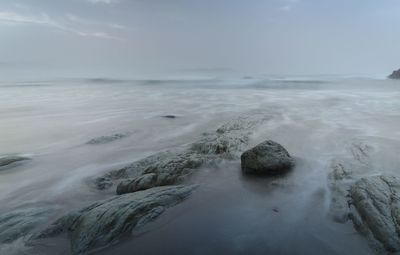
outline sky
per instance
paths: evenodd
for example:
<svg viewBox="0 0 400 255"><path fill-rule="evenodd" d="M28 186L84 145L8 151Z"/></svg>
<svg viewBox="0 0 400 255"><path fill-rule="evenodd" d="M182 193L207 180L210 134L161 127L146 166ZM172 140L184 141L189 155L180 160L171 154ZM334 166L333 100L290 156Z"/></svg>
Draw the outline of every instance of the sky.
<svg viewBox="0 0 400 255"><path fill-rule="evenodd" d="M43 78L66 77L98 77L131 78L164 74L221 71L245 74L282 75L359 74L386 74L400 67L400 1L396 0L184 0L0 0L0 77L32 77Z"/></svg>

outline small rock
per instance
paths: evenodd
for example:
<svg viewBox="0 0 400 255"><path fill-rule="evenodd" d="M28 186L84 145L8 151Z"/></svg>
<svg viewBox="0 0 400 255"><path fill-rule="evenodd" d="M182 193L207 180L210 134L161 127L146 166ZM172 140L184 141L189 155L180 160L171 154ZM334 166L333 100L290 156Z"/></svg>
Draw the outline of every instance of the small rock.
<svg viewBox="0 0 400 255"><path fill-rule="evenodd" d="M174 115L162 115L164 116L160 116L164 118L168 118L173 119L177 117Z"/></svg>
<svg viewBox="0 0 400 255"><path fill-rule="evenodd" d="M244 173L250 174L269 175L273 175L282 174L286 172L291 169L294 165L294 161L285 148L279 144L271 140L267 140L259 144L253 148L246 151L241 155L241 166Z"/></svg>
<svg viewBox="0 0 400 255"><path fill-rule="evenodd" d="M95 138L92 139L87 142L87 144L103 144L115 141L126 137L130 135L129 134L123 133L117 133L112 135L106 136L102 136Z"/></svg>

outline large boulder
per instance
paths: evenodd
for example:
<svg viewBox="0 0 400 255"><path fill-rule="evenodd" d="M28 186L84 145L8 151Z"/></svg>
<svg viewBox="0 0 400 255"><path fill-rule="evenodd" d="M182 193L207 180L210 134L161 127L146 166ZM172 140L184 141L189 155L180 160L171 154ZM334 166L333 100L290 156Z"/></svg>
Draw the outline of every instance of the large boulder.
<svg viewBox="0 0 400 255"><path fill-rule="evenodd" d="M400 254L400 178L392 176L379 175L370 177L362 178L354 184L350 191L350 193L355 210L350 216L356 228L362 233L367 236L372 246L381 254Z"/></svg>
<svg viewBox="0 0 400 255"><path fill-rule="evenodd" d="M124 236L130 233L133 229L141 226L153 220L166 210L165 209L178 203L188 197L196 186L172 186L158 187L142 191L112 197L108 199L94 203L82 209L74 211L64 216L57 220L49 227L33 237L32 240L55 237L63 233L67 233L71 243L72 254L85 254L94 249L101 248L114 243Z"/></svg>
<svg viewBox="0 0 400 255"><path fill-rule="evenodd" d="M393 71L391 75L388 76L388 78L393 79L400 79L400 69Z"/></svg>
<svg viewBox="0 0 400 255"><path fill-rule="evenodd" d="M241 167L243 172L248 174L271 175L275 175L284 173L291 169L294 165L294 160L289 154L287 150L281 145L271 140L267 140L259 144L253 148L246 151L241 155Z"/></svg>

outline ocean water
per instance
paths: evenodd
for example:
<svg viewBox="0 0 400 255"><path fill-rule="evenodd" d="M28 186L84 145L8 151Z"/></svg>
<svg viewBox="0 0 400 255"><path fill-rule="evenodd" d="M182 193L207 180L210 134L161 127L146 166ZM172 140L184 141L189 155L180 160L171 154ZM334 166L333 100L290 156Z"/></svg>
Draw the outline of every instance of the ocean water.
<svg viewBox="0 0 400 255"><path fill-rule="evenodd" d="M4 213L23 208L54 206L55 210L48 218L48 223L67 211L112 195L114 190L99 192L90 185L91 177L152 154L196 141L205 132L212 132L227 121L256 111L271 115L271 119L255 130L251 138L252 146L268 138L281 143L296 159L297 165L291 174L280 179L248 178L241 174L239 161L235 160L223 162L217 166L199 169L188 181L201 184L199 189L186 201L170 209L156 220L117 245L95 252L99 254L219 254L372 254L365 240L353 228L350 222L338 224L328 216L330 196L327 181L331 159L349 154L348 146L358 140L375 146L374 166L377 172L398 173L400 143L400 83L392 80L353 77L261 78L247 77L236 79L113 80L104 79L82 80L63 80L28 82L1 82L0 88L0 155L27 155L33 159L0 171L0 212ZM69 254L65 240L48 240L48 244L32 250L24 245L23 239L0 247L3 254ZM110 143L94 145L86 144L90 139L117 133L129 134L124 138ZM175 119L163 118L162 115L176 115Z"/></svg>

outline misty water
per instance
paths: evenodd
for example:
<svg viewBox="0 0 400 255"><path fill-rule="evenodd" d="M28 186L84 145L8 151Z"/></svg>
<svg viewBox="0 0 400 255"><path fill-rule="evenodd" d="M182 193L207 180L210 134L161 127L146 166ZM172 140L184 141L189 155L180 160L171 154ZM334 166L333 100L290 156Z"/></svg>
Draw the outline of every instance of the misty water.
<svg viewBox="0 0 400 255"><path fill-rule="evenodd" d="M4 213L23 208L50 206L56 208L48 218L48 224L69 210L84 206L94 201L114 195L115 190L97 191L90 182L94 176L152 154L194 142L205 132L211 132L231 119L256 112L270 117L267 121L255 130L251 138L252 146L269 138L283 145L296 160L296 167L288 175L275 178L246 177L242 175L239 160L227 160L215 165L198 169L186 182L200 184L199 188L186 201L168 210L153 222L138 230L118 244L96 252L95 254L333 254L372 254L365 239L353 229L351 222L336 223L329 216L330 194L327 181L331 159L348 155L348 144L360 140L372 143L379 149L374 163L378 172L396 172L398 163L397 155L400 148L400 84L394 81L365 78L333 78L282 79L222 79L127 81L103 80L68 80L37 82L0 83L0 155L24 155L33 159L0 171L0 212ZM24 247L24 239L0 246L0 254L69 254L67 241L62 239L49 240L40 247ZM118 133L127 134L127 137L109 143L93 145L86 143L93 138ZM175 115L177 118L163 118L164 115Z"/></svg>

